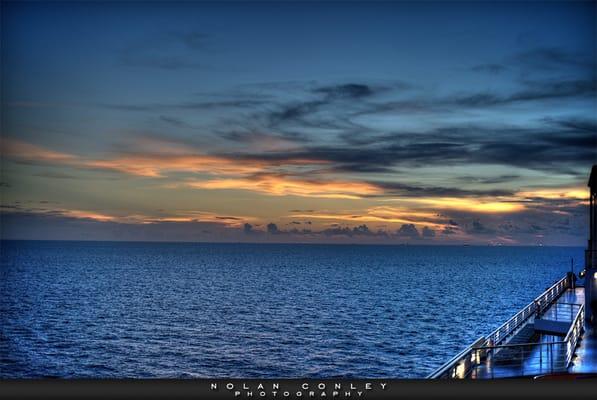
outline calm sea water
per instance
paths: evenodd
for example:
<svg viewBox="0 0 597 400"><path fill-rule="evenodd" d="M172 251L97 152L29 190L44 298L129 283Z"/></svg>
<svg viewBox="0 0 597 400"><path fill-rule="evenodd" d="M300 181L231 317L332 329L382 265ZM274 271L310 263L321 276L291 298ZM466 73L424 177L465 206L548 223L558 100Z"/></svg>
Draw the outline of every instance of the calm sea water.
<svg viewBox="0 0 597 400"><path fill-rule="evenodd" d="M580 264L583 248L451 247L214 244L5 241L1 243L0 286L0 377L280 377L376 377L409 378L424 377L482 334L488 333L568 271L571 256Z"/></svg>

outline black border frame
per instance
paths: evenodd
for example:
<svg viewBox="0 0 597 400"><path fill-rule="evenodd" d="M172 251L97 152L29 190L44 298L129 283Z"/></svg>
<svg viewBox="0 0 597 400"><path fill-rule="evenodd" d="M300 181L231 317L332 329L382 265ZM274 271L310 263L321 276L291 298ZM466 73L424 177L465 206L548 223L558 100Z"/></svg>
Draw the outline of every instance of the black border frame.
<svg viewBox="0 0 597 400"><path fill-rule="evenodd" d="M204 398L227 399L376 399L424 398L437 399L477 399L481 398L500 399L522 396L528 399L593 399L597 398L597 376L593 375L585 378L578 376L574 379L560 380L505 379L477 381L467 380L449 380L349 379L201 379L179 380L149 379L101 380L83 380L77 379L67 380L0 380L0 399L18 398L23 399L43 398L56 399L102 399L106 398L117 399L131 398L148 399L199 399ZM358 397L355 390L350 397L339 396L333 398L329 389L326 397L295 396L292 392L300 389L303 382L314 386L322 382L331 385L338 383L362 387L367 381L377 385L381 382L387 383L387 390L374 388ZM234 393L224 388L225 383L232 383L239 386L246 384L255 388L259 382L267 386L273 383L280 383L280 392L285 391L291 392L289 396L283 396L279 393L275 396L269 392L262 398L255 392L251 398L244 395L235 397ZM219 390L211 390L211 383L219 384Z"/></svg>

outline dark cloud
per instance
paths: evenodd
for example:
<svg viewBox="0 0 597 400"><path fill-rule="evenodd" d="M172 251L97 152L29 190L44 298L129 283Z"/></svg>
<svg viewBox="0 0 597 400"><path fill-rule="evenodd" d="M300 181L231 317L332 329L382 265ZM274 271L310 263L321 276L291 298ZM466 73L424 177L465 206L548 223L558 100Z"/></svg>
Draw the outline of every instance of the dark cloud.
<svg viewBox="0 0 597 400"><path fill-rule="evenodd" d="M505 165L575 175L581 167L596 160L595 141L595 121L585 119L569 119L545 120L545 126L504 127L489 123L484 126L446 126L423 132L390 132L355 122L356 117L391 112L422 112L433 116L435 112L460 112L528 102L540 102L561 99L597 100L597 81L594 72L589 72L592 61L556 48L538 48L495 63L475 65L474 70L492 72L505 69L519 71L535 68L537 64L547 64L567 73L555 76L520 74L520 79L515 82L519 87L509 93L487 90L470 93L455 93L436 98L417 90L404 94L404 88L413 89L410 85L400 82L380 85L364 81L319 85L315 82L266 83L250 85L247 92L219 100L182 102L177 104L109 105L114 108L143 111L175 109L189 109L196 110L216 108L252 109L252 114L242 114L235 124L248 125L244 119L249 118L251 128L246 131L225 131L218 135L224 139L244 144L253 144L269 139L289 141L304 146L303 151L291 153L231 154L232 157L260 158L273 160L308 155L310 159L317 159L331 163L330 171L364 174L393 174L398 167L440 166L463 165L472 163ZM497 177L479 178L473 183L490 184L506 183L517 178L513 175L502 175ZM288 102L279 95L289 90L303 96L305 100ZM324 145L313 145L320 136L340 141L329 145L334 140L326 140ZM163 117L164 121L174 124L183 122L172 117ZM375 97L381 93L387 94L390 100L382 101L386 96ZM200 35L196 36L199 43L205 39Z"/></svg>
<svg viewBox="0 0 597 400"><path fill-rule="evenodd" d="M462 106L470 108L475 107L486 107L495 105L507 103L508 99L497 94L486 92L482 92L480 93L476 93L464 95L455 96L450 98L446 98L439 102L439 104L450 105Z"/></svg>
<svg viewBox="0 0 597 400"><path fill-rule="evenodd" d="M230 131L228 132L221 132L218 136L230 141L245 144L259 144L271 140L276 141L276 140L300 144L312 141L302 133L294 132L281 132L277 134L267 133L256 131Z"/></svg>
<svg viewBox="0 0 597 400"><path fill-rule="evenodd" d="M441 233L444 235L451 235L457 233L457 229L456 229L451 226L446 226L442 229Z"/></svg>
<svg viewBox="0 0 597 400"><path fill-rule="evenodd" d="M345 236L349 237L358 236L385 237L389 237L387 232L380 230L376 232L370 230L370 229L367 225L363 224L352 228L348 227L341 227L337 224L331 224L332 228L328 228L321 231L318 233L327 236Z"/></svg>
<svg viewBox="0 0 597 400"><path fill-rule="evenodd" d="M348 172L377 170L386 168L391 165L425 163L433 163L437 161L448 162L464 162L467 158L468 152L462 143L409 143L402 145L392 145L381 148L355 148L349 147L307 146L297 151L259 153L255 154L239 153L223 155L238 158L269 161L280 161L292 159L304 159L319 160L334 163L334 168L338 171L344 171Z"/></svg>
<svg viewBox="0 0 597 400"><path fill-rule="evenodd" d="M279 230L276 224L272 223L269 223L267 226L267 233L274 235L283 233L283 231Z"/></svg>
<svg viewBox="0 0 597 400"><path fill-rule="evenodd" d="M440 128L427 132L415 134L407 132L371 136L359 145L348 144L339 144L333 147L328 145L307 145L300 150L283 152L272 152L253 154L245 153L227 154L231 157L271 161L281 161L295 158L319 160L329 163L328 170L340 172L363 173L395 173L397 168L404 167L465 165L473 163L510 166L554 172L574 174L597 160L596 133L591 131L593 120L572 120L547 121L542 127L527 127L455 126ZM506 174L489 178L473 177L477 183L491 184L502 183L517 179L516 174ZM486 195L503 195L508 194L495 192Z"/></svg>
<svg viewBox="0 0 597 400"><path fill-rule="evenodd" d="M374 84L362 82L354 82L323 86L317 87L311 90L312 93L319 94L323 94L328 102L339 100L360 100L386 92L393 91L402 91L413 88L413 85L400 81L394 81L381 84Z"/></svg>
<svg viewBox="0 0 597 400"><path fill-rule="evenodd" d="M450 213L458 216L460 224L463 228L463 232L478 240L497 240L501 237L513 239L519 243L536 244L538 241L542 243L566 240L572 244L581 244L586 236L586 225L588 210L586 204L579 203L577 199L563 198L555 199L533 198L524 201L525 208L513 214L488 214L480 215L474 212L459 211ZM459 228L445 225L445 234L457 233Z"/></svg>
<svg viewBox="0 0 597 400"><path fill-rule="evenodd" d="M583 132L590 133L596 136L597 132L597 120L593 120L585 118L546 118L545 121L555 125L569 130L572 132L582 133Z"/></svg>
<svg viewBox="0 0 597 400"><path fill-rule="evenodd" d="M520 178L520 175L508 174L504 174L506 175L502 175L491 177L469 176L463 176L456 178L460 181L468 183L489 184L508 183L516 180Z"/></svg>
<svg viewBox="0 0 597 400"><path fill-rule="evenodd" d="M314 113L320 109L320 108L328 103L327 101L319 100L314 101L311 101L282 106L278 111L270 112L269 118L271 126L277 126L283 123L291 121L292 122L301 122L306 125L307 121L302 120L303 117Z"/></svg>
<svg viewBox="0 0 597 400"><path fill-rule="evenodd" d="M367 225L360 225L358 226L353 228L353 233L359 235L368 235L372 234Z"/></svg>
<svg viewBox="0 0 597 400"><path fill-rule="evenodd" d="M544 228L536 224L528 224L524 226L518 224L511 221L506 221L498 226L498 230L504 232L511 234L532 234L530 235L541 233L546 230Z"/></svg>
<svg viewBox="0 0 597 400"><path fill-rule="evenodd" d="M346 103L356 106L365 99L372 97L379 93L399 88L403 89L411 86L401 82L395 82L389 85L380 86L361 83L346 83L316 87L309 90L306 86L303 90L307 90L312 94L318 95L317 98L278 106L277 110L270 112L266 119L272 127L279 127L288 123L299 124L305 127L312 127L320 129L344 129L352 127L360 128L357 124L345 118L338 118L338 113L342 113L342 109L346 109ZM322 110L332 110L335 115L330 118L320 117L314 118Z"/></svg>
<svg viewBox="0 0 597 400"><path fill-rule="evenodd" d="M385 195L394 195L398 194L416 197L451 197L474 196L490 196L494 197L499 196L506 196L514 194L511 190L469 190L457 188L441 187L431 187L415 186L392 182L385 182L372 181L368 182L388 190Z"/></svg>
<svg viewBox="0 0 597 400"><path fill-rule="evenodd" d="M440 98L418 98L399 100L391 100L384 102L367 102L358 110L348 117L389 113L422 113L432 115L436 112L462 112L473 109L480 109L511 105L515 103L534 102L543 102L562 99L581 98L591 100L595 98L597 91L597 81L594 77L581 77L577 79L548 78L520 81L518 89L508 94L488 91L483 91L471 93L461 93L448 95Z"/></svg>
<svg viewBox="0 0 597 400"><path fill-rule="evenodd" d="M109 221L97 221L85 218L74 218L66 217L57 211L39 210L19 210L7 212L3 209L0 218L2 222L2 239L33 240L87 240L110 241L114 240L135 241L180 241L185 242L208 241L237 241L242 234L240 229L229 228L217 223L201 222L160 222L145 224L134 224Z"/></svg>
<svg viewBox="0 0 597 400"><path fill-rule="evenodd" d="M396 233L396 236L405 238L416 239L420 237L420 235L414 224L403 224Z"/></svg>
<svg viewBox="0 0 597 400"><path fill-rule="evenodd" d="M327 236L341 235L342 236L352 236L352 231L350 228L346 227L331 227L333 228L328 228L322 231L323 234Z"/></svg>
<svg viewBox="0 0 597 400"><path fill-rule="evenodd" d="M403 89L414 87L401 82L383 84L361 81L320 85L315 82L281 82L253 84L243 88L242 96L209 101L193 101L176 104L116 105L109 107L142 111L225 108L250 109L254 112L240 117L250 119L253 130L222 132L219 137L240 143L256 143L268 139L281 139L305 146L303 154L263 153L252 157L267 159L282 159L307 154L311 158L332 163L330 171L364 174L393 174L397 167L441 166L464 165L472 163L505 165L575 175L581 167L596 160L596 141L594 120L547 120L544 128L525 126L518 128L488 125L442 127L426 132L387 132L355 122L356 117L392 112L422 112L433 116L435 112L460 112L531 102L543 102L561 99L597 100L597 83L593 59L557 48L535 48L503 60L476 65L472 70L493 73L511 70L519 75L516 88L509 92L488 90L469 93L454 93L439 97L415 90L405 94ZM201 34L169 34L155 46L160 47L162 42L176 42L179 46L201 50L209 40ZM516 179L516 175L503 175L498 177L478 178L470 183L492 184L505 183ZM341 140L337 144L311 145L320 134ZM290 91L304 97L302 101L286 102L281 94ZM537 70L560 71L557 75L525 73ZM164 121L175 125L183 122L172 117L163 117ZM239 119L238 125L247 124Z"/></svg>
<svg viewBox="0 0 597 400"><path fill-rule="evenodd" d="M345 163L339 165L333 169L337 172L367 173L395 173L395 168L391 166L374 165L370 165L363 163Z"/></svg>
<svg viewBox="0 0 597 400"><path fill-rule="evenodd" d="M544 120L549 124L554 126L553 130L548 130L541 135L541 139L547 143L560 146L577 147L581 149L590 149L597 154L597 120L574 118L560 119L547 118Z"/></svg>
<svg viewBox="0 0 597 400"><path fill-rule="evenodd" d="M571 168L576 166L584 167L595 161L597 154L597 148L589 145L595 141L591 136L568 137L556 134L549 136L545 136L536 141L512 143L500 142L488 143L481 146L478 153L472 157L470 161L487 164L511 165L531 169L550 171L558 171L562 173L572 173ZM554 146L554 143L559 143L559 146Z"/></svg>
<svg viewBox="0 0 597 400"><path fill-rule="evenodd" d="M467 233L475 235L478 234L491 234L495 233L495 230L488 228L477 219L475 219L470 226L467 226L467 230L466 228Z"/></svg>
<svg viewBox="0 0 597 400"><path fill-rule="evenodd" d="M370 96L374 94L377 91L370 86L365 84L353 83L347 83L349 84L344 84L332 86L327 86L314 89L314 93L321 93L325 95L330 99L344 98L348 98L357 99Z"/></svg>
<svg viewBox="0 0 597 400"><path fill-rule="evenodd" d="M562 135L556 135L544 138L545 141L552 144L560 146L577 147L583 149L587 149L592 150L593 160L597 151L597 133L590 134L590 133L584 135L571 135L567 137ZM585 158L585 160L591 161L591 152L587 153L588 158Z"/></svg>
<svg viewBox="0 0 597 400"><path fill-rule="evenodd" d="M190 125L178 118L171 117L162 115L161 117L160 115L160 120L161 120L168 123L178 127L189 127Z"/></svg>
<svg viewBox="0 0 597 400"><path fill-rule="evenodd" d="M168 110L208 110L220 108L249 108L261 105L265 103L265 100L253 99L233 99L229 100L203 101L186 101L175 103L163 103L141 104L99 104L99 106L106 108L125 111L133 111L152 112ZM166 117L165 121L171 122L173 118L169 117Z"/></svg>
<svg viewBox="0 0 597 400"><path fill-rule="evenodd" d="M591 79L562 80L546 80L524 81L525 89L515 93L505 98L501 99L501 103L524 101L549 100L562 98L587 96L593 98L597 93L597 81L594 77Z"/></svg>
<svg viewBox="0 0 597 400"><path fill-rule="evenodd" d="M431 238L436 236L436 234L434 230L426 226L422 228L422 236L426 238Z"/></svg>
<svg viewBox="0 0 597 400"><path fill-rule="evenodd" d="M507 237L528 243L536 243L538 239L543 243L554 243L554 237L558 244L563 236L571 243L577 243L579 238L585 238L587 213L586 205L572 199L544 199L526 203L526 208L516 214L515 219L510 215L482 215L483 222L476 212L452 211L448 213L458 215L460 223L445 215L447 222L439 231L424 226L419 232L414 224L403 224L397 232L389 233L386 226L378 226L376 231L364 224L355 226L343 226L337 223L329 224L329 228L318 230L296 228L297 224L289 224L291 229L280 229L274 222L265 226L265 231L253 228L261 226L248 223L231 225L221 223L192 221L184 222L153 222L145 224L111 221L100 221L89 218L76 218L65 215L64 211L37 207L40 201L30 202L26 205L19 203L1 205L3 226L2 238L25 239L143 240L220 241L285 241L297 239L318 242L325 238L340 242L350 239L365 242L380 240L391 242L408 240L417 241L422 238L430 239L439 234L447 236L462 233L469 235L467 241L480 241L497 240L501 237ZM230 221L239 221L236 216ZM42 199L42 205L47 205L46 201Z"/></svg>
<svg viewBox="0 0 597 400"><path fill-rule="evenodd" d="M555 79L527 80L522 82L522 89L514 92L508 95L501 95L496 93L484 92L448 97L438 100L435 104L435 106L448 105L471 108L478 108L505 105L517 102L524 102L548 100L577 97L584 97L593 98L597 92L597 81L594 77L587 79ZM434 107L433 102L429 107Z"/></svg>
<svg viewBox="0 0 597 400"><path fill-rule="evenodd" d="M556 70L560 71L569 68L580 68L585 70L590 69L595 67L595 60L590 58L588 54L579 54L571 52L561 48L553 47L538 47L514 55L509 61L514 65L534 71L543 70Z"/></svg>

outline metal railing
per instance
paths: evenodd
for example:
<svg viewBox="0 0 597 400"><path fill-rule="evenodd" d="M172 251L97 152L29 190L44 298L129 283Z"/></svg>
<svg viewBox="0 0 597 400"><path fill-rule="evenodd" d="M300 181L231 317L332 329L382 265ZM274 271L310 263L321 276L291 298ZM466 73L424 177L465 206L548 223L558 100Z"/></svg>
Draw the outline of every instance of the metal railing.
<svg viewBox="0 0 597 400"><path fill-rule="evenodd" d="M565 361L565 342L561 341L547 341L543 342L499 345L499 346L482 347L473 349L473 355L478 361L471 369L471 377L479 379L488 378L520 376L558 372L566 370L567 364Z"/></svg>
<svg viewBox="0 0 597 400"><path fill-rule="evenodd" d="M511 318L487 336L487 345L499 345L532 317L542 314L549 305L563 293L566 289L570 287L570 280L568 274L554 284Z"/></svg>
<svg viewBox="0 0 597 400"><path fill-rule="evenodd" d="M584 311L584 304L574 304L578 307L564 340L553 340L554 336L544 336L540 342L517 344L510 344L495 346L483 346L472 349L471 358L475 363L469 368L472 377L479 378L490 378L532 375L566 371L574 355L578 340L583 331Z"/></svg>
<svg viewBox="0 0 597 400"><path fill-rule="evenodd" d="M542 319L546 319L554 321L559 321L570 322L574 321L580 308L583 304L573 303L557 302L552 304L552 306L547 311L542 314Z"/></svg>
<svg viewBox="0 0 597 400"><path fill-rule="evenodd" d="M581 305L578 311L564 340L567 344L566 355L566 361L567 365L569 365L574 355L576 348L578 344L578 340L583 332L584 328L584 323L585 309L584 305Z"/></svg>
<svg viewBox="0 0 597 400"><path fill-rule="evenodd" d="M473 359L472 354L474 346L479 343L485 343L486 339L483 335L477 341L459 353L427 377L427 379L462 379L466 378L474 366L477 360Z"/></svg>
<svg viewBox="0 0 597 400"><path fill-rule="evenodd" d="M516 332L532 318L544 312L546 308L566 290L571 286L571 280L567 274L544 292L503 324L488 335L480 338L462 351L427 377L428 379L457 378L465 378L471 371L477 361L475 358L477 356L473 354L473 348L482 348L495 347L501 344L509 337Z"/></svg>

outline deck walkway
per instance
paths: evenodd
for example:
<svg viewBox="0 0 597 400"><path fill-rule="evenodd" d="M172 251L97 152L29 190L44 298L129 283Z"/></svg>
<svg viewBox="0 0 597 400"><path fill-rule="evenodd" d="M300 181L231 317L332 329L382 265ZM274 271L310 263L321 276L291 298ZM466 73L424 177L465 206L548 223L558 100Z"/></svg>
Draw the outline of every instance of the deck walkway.
<svg viewBox="0 0 597 400"><path fill-rule="evenodd" d="M572 360L572 364L568 369L568 373L597 373L597 327L592 327L585 325L585 331L576 350L574 358ZM584 302L584 292L577 292L577 296L576 301L580 301Z"/></svg>
<svg viewBox="0 0 597 400"><path fill-rule="evenodd" d="M581 373L597 373L597 329L585 326L585 305L584 286L578 285L574 287L572 275L567 274L487 336L482 336L428 376L433 379L480 379L526 377L554 374Z"/></svg>
<svg viewBox="0 0 597 400"><path fill-rule="evenodd" d="M566 344L555 344L563 340L562 336L543 334L535 331L534 324L531 322L527 324L494 354L488 356L484 362L472 368L469 378L479 379L533 376L550 373L567 371L566 354ZM572 323L579 305L584 304L584 288L568 289L552 304L544 312L540 319L546 320ZM586 350L583 354L584 359L594 359L597 355L595 351ZM576 369L581 369L581 357L576 357L574 361ZM597 336L592 339L597 341Z"/></svg>

